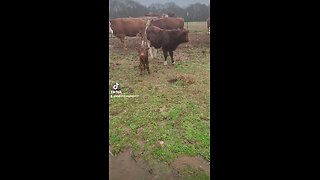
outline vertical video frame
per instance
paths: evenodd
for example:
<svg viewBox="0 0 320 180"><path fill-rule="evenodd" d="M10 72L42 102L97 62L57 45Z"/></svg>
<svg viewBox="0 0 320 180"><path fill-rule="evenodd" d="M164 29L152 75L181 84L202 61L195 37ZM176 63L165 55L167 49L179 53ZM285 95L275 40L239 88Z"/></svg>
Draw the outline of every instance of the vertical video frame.
<svg viewBox="0 0 320 180"><path fill-rule="evenodd" d="M109 0L109 56L109 180L116 180L128 179L132 180L151 179L210 179L210 0L182 0L178 1L134 0Z"/></svg>

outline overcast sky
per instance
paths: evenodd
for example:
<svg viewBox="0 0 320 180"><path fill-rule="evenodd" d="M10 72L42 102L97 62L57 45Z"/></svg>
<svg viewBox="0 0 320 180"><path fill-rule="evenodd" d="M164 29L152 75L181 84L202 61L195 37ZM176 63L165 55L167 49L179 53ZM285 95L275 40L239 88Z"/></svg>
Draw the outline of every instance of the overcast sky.
<svg viewBox="0 0 320 180"><path fill-rule="evenodd" d="M148 6L154 3L158 3L163 4L169 2L173 2L177 4L177 5L181 7L185 7L191 4L198 3L209 5L210 0L132 0L138 2L143 5L146 6Z"/></svg>

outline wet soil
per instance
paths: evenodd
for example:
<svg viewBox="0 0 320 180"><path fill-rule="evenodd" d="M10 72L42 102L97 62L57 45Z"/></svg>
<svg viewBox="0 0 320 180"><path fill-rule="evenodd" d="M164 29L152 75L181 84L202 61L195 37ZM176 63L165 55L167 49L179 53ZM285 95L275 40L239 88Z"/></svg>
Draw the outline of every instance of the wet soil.
<svg viewBox="0 0 320 180"><path fill-rule="evenodd" d="M201 170L205 172L210 176L210 163L203 159L198 157L194 157L184 156L177 159L169 165L165 164L156 164L150 165L138 157L134 155L134 153L130 150L126 150L122 152L115 156L109 152L109 180L120 180L124 179L137 180L158 180L162 179L169 180L180 180L184 178L178 173L184 169L184 168L191 167L196 170Z"/></svg>

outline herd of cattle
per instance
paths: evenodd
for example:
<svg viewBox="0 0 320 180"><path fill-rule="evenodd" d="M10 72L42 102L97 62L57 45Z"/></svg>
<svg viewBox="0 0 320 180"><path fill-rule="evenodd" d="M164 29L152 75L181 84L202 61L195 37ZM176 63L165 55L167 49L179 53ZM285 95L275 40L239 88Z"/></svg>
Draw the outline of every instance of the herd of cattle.
<svg viewBox="0 0 320 180"><path fill-rule="evenodd" d="M155 50L162 48L163 53L164 57L164 65L167 65L167 58L169 53L173 65L175 63L173 59L173 53L180 44L184 43L189 42L188 35L189 31L184 28L184 19L179 17L168 17L160 18L156 17L144 16L145 17L125 18L117 18L109 20L109 33L120 39L124 49L127 50L127 46L125 41L125 37L134 37L140 34L140 47L136 47L139 56L140 62L140 75L146 68L150 74L148 63L148 56L153 59ZM210 32L210 16L207 20L208 35Z"/></svg>

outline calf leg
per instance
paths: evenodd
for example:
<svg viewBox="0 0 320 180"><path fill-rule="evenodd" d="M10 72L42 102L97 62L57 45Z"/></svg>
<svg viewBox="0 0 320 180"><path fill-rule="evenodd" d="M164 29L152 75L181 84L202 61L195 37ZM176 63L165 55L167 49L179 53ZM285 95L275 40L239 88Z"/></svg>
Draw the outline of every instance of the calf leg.
<svg viewBox="0 0 320 180"><path fill-rule="evenodd" d="M168 51L163 49L164 59L165 57L164 65L167 65L167 61Z"/></svg>
<svg viewBox="0 0 320 180"><path fill-rule="evenodd" d="M141 61L139 66L140 68L140 75L142 75L144 67L143 66L142 62Z"/></svg>
<svg viewBox="0 0 320 180"><path fill-rule="evenodd" d="M141 46L145 45L144 44L144 40L142 36L140 42Z"/></svg>
<svg viewBox="0 0 320 180"><path fill-rule="evenodd" d="M175 63L173 59L173 51L170 51L169 53L171 58L172 64L176 64Z"/></svg>
<svg viewBox="0 0 320 180"><path fill-rule="evenodd" d="M147 59L145 63L148 73L149 74L150 74L149 65L148 61Z"/></svg>
<svg viewBox="0 0 320 180"><path fill-rule="evenodd" d="M140 42L141 46L147 45L147 41L145 37L142 33L139 33L141 37L141 38Z"/></svg>

